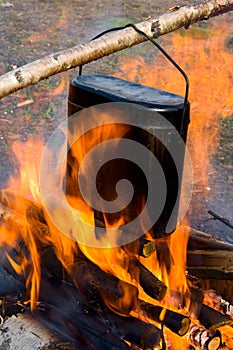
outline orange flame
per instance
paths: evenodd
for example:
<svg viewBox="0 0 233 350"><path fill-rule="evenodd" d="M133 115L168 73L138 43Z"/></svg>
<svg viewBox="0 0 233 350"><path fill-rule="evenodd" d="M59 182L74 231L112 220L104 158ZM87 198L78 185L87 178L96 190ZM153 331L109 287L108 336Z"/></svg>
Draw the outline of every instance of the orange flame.
<svg viewBox="0 0 233 350"><path fill-rule="evenodd" d="M164 47L186 72L190 81L190 94L189 98L191 105L191 121L188 134L188 144L194 167L195 174L202 187L204 193L208 185L208 172L212 171L209 159L214 155L219 143L219 138L218 134L220 116L225 118L233 113L233 103L232 76L233 56L227 49L225 45L225 38L229 35L230 19L225 18L225 21L214 21L212 27L205 29L197 27L193 27L191 31L184 34L180 31L164 38ZM122 59L120 67L121 73L116 76L133 81L137 81L148 86L153 87L161 88L165 90L180 94L184 91L184 81L180 74L171 66L167 66L163 58L156 57L153 63L147 63L144 58L140 56L133 58Z"/></svg>
<svg viewBox="0 0 233 350"><path fill-rule="evenodd" d="M77 253L77 243L64 235L58 230L47 216L43 208L43 201L39 192L38 173L41 155L44 146L41 141L29 139L27 143L21 144L17 142L13 144L13 150L17 158L20 172L17 176L11 177L7 191L3 192L2 199L6 201L8 207L17 215L13 227L11 219L0 226L0 246L9 245L20 253L15 260L7 249L6 254L15 271L19 274L25 274L27 278L26 286L30 294L32 309L39 295L41 268L41 246L51 245L65 269L70 273ZM222 33L226 27L225 22L219 30L215 30L213 37L208 30L203 36L198 28L194 30L194 37L177 34L172 35L173 56L179 62L183 62L191 81L191 90L190 97L192 112L192 121L189 132L189 142L191 147L194 164L202 174L200 175L203 186L207 185L207 173L202 170L209 166L207 154L214 154L217 144L219 110L223 111L224 117L233 112L232 102L233 98L230 69L233 65L233 57L226 51L222 42ZM139 298L152 303L157 303L143 292L136 273L133 277L130 270L130 258L137 258L157 277L162 280L172 290L183 294L187 290L186 273L186 249L188 237L188 232L184 229L179 227L169 238L162 240L156 240L157 252L147 259L136 256L123 247L99 249L87 246L83 244L78 246L86 256L103 270L116 276L122 281L137 287L139 291ZM95 145L111 138L122 138L128 130L124 127L102 126L92 130L85 134L72 146L68 163L72 170L67 182L67 199L71 206L79 210L85 221L93 224L95 220L93 210L83 200L78 190L77 181L79 166L85 156ZM139 57L123 61L121 69L124 76L131 80L139 80L147 85L154 86L155 77L168 89L178 93L183 85L183 80L179 77L171 81L171 71L163 68L162 64L157 65L146 64L143 58ZM120 313L132 302L132 297L136 299L138 295L131 295L131 289L126 287L123 298L113 305L111 300L108 305L112 309ZM187 349L187 340L179 338L166 331L167 338L172 339L169 349ZM118 227L124 224L126 217L117 218L114 222L104 215L103 219L106 227ZM88 179L88 185L93 181L91 172L88 167L85 174ZM158 258L160 246L163 250L164 258L161 265ZM215 94L214 105L212 90L208 84L210 80L215 86ZM174 306L168 296L162 302L170 307ZM63 78L59 87L55 91L55 95L64 89ZM28 254L19 244L21 239L26 246ZM219 74L217 65L225 68ZM153 240L148 231L147 238ZM205 137L208 130L209 138ZM41 222L39 215L44 218ZM165 257L168 251L170 256ZM197 46L204 48L199 50ZM30 215L34 207L35 211ZM107 298L103 297L108 304Z"/></svg>

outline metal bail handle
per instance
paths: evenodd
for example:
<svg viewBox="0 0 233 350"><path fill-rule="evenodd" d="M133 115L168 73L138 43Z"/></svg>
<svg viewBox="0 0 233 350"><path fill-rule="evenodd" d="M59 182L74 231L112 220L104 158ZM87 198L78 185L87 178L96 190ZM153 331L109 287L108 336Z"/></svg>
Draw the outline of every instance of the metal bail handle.
<svg viewBox="0 0 233 350"><path fill-rule="evenodd" d="M130 23L126 25L121 27L115 27L102 32L93 38L92 37L91 41L97 39L102 36L108 33L113 31L122 30L126 28L131 27L139 34L143 36L155 46L156 46L161 53L169 60L182 75L184 77L186 85L185 91L184 102L183 114L181 124L181 132L183 132L184 120L185 115L186 111L186 108L188 108L188 104L189 84L189 80L187 75L184 71L179 65L154 39L150 37L144 32L137 28L134 24ZM82 67L84 66L80 66L79 69L79 76L83 75L82 74Z"/></svg>

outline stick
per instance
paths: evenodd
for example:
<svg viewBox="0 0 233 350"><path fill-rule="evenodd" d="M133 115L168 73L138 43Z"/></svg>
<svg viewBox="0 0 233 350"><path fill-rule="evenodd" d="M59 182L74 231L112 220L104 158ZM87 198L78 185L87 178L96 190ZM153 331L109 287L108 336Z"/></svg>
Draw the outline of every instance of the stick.
<svg viewBox="0 0 233 350"><path fill-rule="evenodd" d="M0 98L1 98L27 86L35 84L41 80L49 77L53 75L90 62L145 41L146 39L140 35L132 28L127 28L116 32L112 33L91 42L73 47L50 55L11 71L0 77ZM169 12L146 21L137 24L137 28L145 32L150 38L156 38L163 35L183 27L187 27L191 24L213 17L232 10L233 8L233 0L211 0L207 1L203 1L197 4L178 8L177 11Z"/></svg>
<svg viewBox="0 0 233 350"><path fill-rule="evenodd" d="M218 220L226 225L232 229L233 229L233 225L230 223L228 219L221 217L215 213L211 210L208 210L208 213L213 216L215 220Z"/></svg>

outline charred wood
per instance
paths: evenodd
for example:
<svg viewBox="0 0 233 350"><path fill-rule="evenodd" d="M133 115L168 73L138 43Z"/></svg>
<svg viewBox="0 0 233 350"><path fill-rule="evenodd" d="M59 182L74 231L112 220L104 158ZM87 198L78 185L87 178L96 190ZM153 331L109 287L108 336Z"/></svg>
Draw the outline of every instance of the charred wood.
<svg viewBox="0 0 233 350"><path fill-rule="evenodd" d="M1 317L3 321L13 315L16 315L25 311L29 308L27 306L23 304L23 296L21 295L11 295L7 294L5 295L0 295L0 317Z"/></svg>
<svg viewBox="0 0 233 350"><path fill-rule="evenodd" d="M140 301L139 306L139 311L144 315L155 321L160 323L163 322L163 324L173 332L181 336L185 335L188 332L190 324L190 318L179 313L169 310L166 309L160 306L156 306L145 302L144 301Z"/></svg>
<svg viewBox="0 0 233 350"><path fill-rule="evenodd" d="M164 240L161 239L160 241L159 239L156 245L157 257L159 264L161 268L165 267L168 274L170 274L171 268L174 263L174 261L169 248L168 243L165 238Z"/></svg>
<svg viewBox="0 0 233 350"><path fill-rule="evenodd" d="M146 258L152 255L156 250L156 246L155 242L147 239L143 236L133 242L123 246L122 248L126 251L132 254L138 255ZM95 231L95 235L98 237L98 228L106 228L104 221L103 213L94 211L95 228L96 227Z"/></svg>
<svg viewBox="0 0 233 350"><path fill-rule="evenodd" d="M139 255L140 256L146 258L152 255L156 250L156 243L145 238L146 237L141 237L141 238L131 243L124 246L122 248L131 254Z"/></svg>
<svg viewBox="0 0 233 350"><path fill-rule="evenodd" d="M79 258L74 264L72 268L72 278L73 282L85 299L87 303L93 303L97 304L103 299L108 306L108 307L115 311L119 313L128 315L133 308L136 299L138 294L138 289L134 286L121 280L114 276L103 271L99 267L83 256L81 258L81 252ZM125 291L129 292L128 293L127 301L123 302L125 295Z"/></svg>
<svg viewBox="0 0 233 350"><path fill-rule="evenodd" d="M0 267L0 296L5 294L12 295L10 294L16 295L22 291L23 289L24 291L24 285L17 280L13 275L13 274L8 272L1 266ZM2 266L2 261L3 259L4 258L0 257L0 266L1 264ZM0 250L0 256L1 254L1 248Z"/></svg>
<svg viewBox="0 0 233 350"><path fill-rule="evenodd" d="M212 286L214 285L214 281L218 281L217 284L219 284L221 280L222 281L233 281L233 273L225 273L224 270L212 269L207 268L203 267L199 267L193 268L195 267L191 268L187 268L187 270L191 276L194 276L200 279L210 282L210 285ZM211 283L212 280L213 283Z"/></svg>
<svg viewBox="0 0 233 350"><path fill-rule="evenodd" d="M166 285L155 276L143 265L137 260L133 258L129 265L129 272L131 273L132 277L137 278L138 275L139 277L139 283L141 287L142 287L146 294L155 299L161 301L164 297L166 293L167 289Z"/></svg>
<svg viewBox="0 0 233 350"><path fill-rule="evenodd" d="M228 302L220 297L219 297L220 299L222 312L227 315L232 316L233 316L233 305Z"/></svg>
<svg viewBox="0 0 233 350"><path fill-rule="evenodd" d="M156 245L154 241L151 241L144 238L141 238L139 241L139 246L138 255L146 258L152 255L156 250Z"/></svg>
<svg viewBox="0 0 233 350"><path fill-rule="evenodd" d="M233 323L233 320L229 317L204 304L200 304L198 319L203 326L208 329L213 330L225 325L229 325Z"/></svg>
<svg viewBox="0 0 233 350"><path fill-rule="evenodd" d="M41 252L41 259L42 271L46 272L45 271L53 277L59 280L68 280L69 278L63 267L61 262L58 259L56 255L52 246L48 245L43 248Z"/></svg>
<svg viewBox="0 0 233 350"><path fill-rule="evenodd" d="M106 321L106 324L110 325L111 329L115 329L121 338L126 340L140 348L148 350L153 350L157 346L158 346L162 337L162 333L160 329L155 326L142 321L136 318L132 317L122 317L118 315L111 312L107 312L104 317Z"/></svg>
<svg viewBox="0 0 233 350"><path fill-rule="evenodd" d="M206 350L218 350L222 343L221 334L217 329L217 331L213 331L205 329L206 328L201 328L195 325L192 325L190 329L189 338L190 342L201 349Z"/></svg>
<svg viewBox="0 0 233 350"><path fill-rule="evenodd" d="M198 286L203 290L213 290L224 299L231 304L233 304L233 280L226 280L210 279L211 280L203 279L197 279L196 284Z"/></svg>
<svg viewBox="0 0 233 350"><path fill-rule="evenodd" d="M53 330L61 339L66 340L76 345L78 349L100 350L104 349L109 350L125 350L130 348L115 332L111 330L110 326L103 323L99 316L93 308L86 306L77 290L72 286L65 284L53 279L42 278L41 284L40 295L41 302L37 308L36 313L39 318L48 328Z"/></svg>
<svg viewBox="0 0 233 350"><path fill-rule="evenodd" d="M79 252L78 258L73 267L73 282L76 286L86 305L86 312L91 313L96 312L101 319L113 332L117 332L118 336L139 347L145 349L154 349L158 344L161 338L161 330L154 326L141 321L131 316L123 317L114 313L106 308L106 304L113 311L127 315L132 310L137 299L138 292L137 288L124 282L119 280L115 277L103 271ZM127 302L125 306L121 299L124 298L125 288L129 294L129 299L127 296ZM102 298L105 302L105 304L102 302Z"/></svg>

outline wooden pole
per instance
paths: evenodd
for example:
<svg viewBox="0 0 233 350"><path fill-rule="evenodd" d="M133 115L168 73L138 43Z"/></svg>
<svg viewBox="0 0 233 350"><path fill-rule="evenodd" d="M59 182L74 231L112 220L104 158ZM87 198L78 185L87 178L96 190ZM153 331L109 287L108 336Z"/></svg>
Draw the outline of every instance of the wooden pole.
<svg viewBox="0 0 233 350"><path fill-rule="evenodd" d="M147 40L139 34L132 28L129 27L122 30L110 33L93 41L70 48L50 55L42 58L4 74L0 78L0 98L4 97L27 86L35 84L44 79L56 74L81 65L84 65L90 62L145 41ZM175 11L169 12L140 23L136 24L137 28L145 33L152 38L156 38L163 35L183 27L187 28L189 25L202 20L206 20L210 18L233 10L233 0L206 0L197 4L175 8Z"/></svg>

